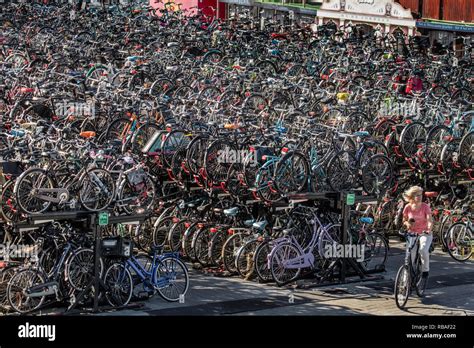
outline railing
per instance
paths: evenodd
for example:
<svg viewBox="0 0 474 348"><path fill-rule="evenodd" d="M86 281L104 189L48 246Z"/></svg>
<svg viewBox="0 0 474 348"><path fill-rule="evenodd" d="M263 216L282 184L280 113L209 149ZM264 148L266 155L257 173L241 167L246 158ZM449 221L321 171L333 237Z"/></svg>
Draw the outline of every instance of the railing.
<svg viewBox="0 0 474 348"><path fill-rule="evenodd" d="M319 9L321 5L319 2L317 3L313 1L301 0L260 0L256 3L271 4L281 6L299 8L303 8L313 10L317 10Z"/></svg>

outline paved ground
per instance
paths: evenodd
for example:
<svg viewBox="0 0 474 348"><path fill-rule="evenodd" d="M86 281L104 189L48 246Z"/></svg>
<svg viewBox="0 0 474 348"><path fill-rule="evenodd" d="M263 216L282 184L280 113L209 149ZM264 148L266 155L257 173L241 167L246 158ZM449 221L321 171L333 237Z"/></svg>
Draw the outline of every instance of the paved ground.
<svg viewBox="0 0 474 348"><path fill-rule="evenodd" d="M279 288L274 285L245 281L235 277L229 278L206 275L196 269L190 272L190 287L184 303L167 303L158 296L143 303L143 307L101 314L104 315L356 315L474 315L474 262L459 263L450 258L447 254L436 250L432 255L430 277L426 297L422 299L415 296L409 299L405 312L397 308L393 299L393 284L398 267L402 264L404 253L402 244L394 239L387 263L387 270L381 274L382 279L321 287L304 289L292 287ZM311 286L311 280L304 280L297 284L304 286Z"/></svg>

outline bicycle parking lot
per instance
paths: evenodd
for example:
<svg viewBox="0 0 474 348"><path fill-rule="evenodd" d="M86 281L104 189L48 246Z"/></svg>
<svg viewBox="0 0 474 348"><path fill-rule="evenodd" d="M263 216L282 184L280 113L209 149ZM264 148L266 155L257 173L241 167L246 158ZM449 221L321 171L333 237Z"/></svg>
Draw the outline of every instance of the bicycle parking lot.
<svg viewBox="0 0 474 348"><path fill-rule="evenodd" d="M264 29L257 29L251 18L224 21L197 9L190 12L114 6L105 11L92 8L73 18L71 8L8 4L1 12L0 88L1 226L4 245L29 246L35 251L24 257L3 258L0 285L0 301L5 314L33 314L97 310L115 315L247 314L252 315L337 315L362 314L473 315L472 221L473 147L474 127L472 46L460 60L449 51L437 56L408 37L402 51L397 37L368 35L330 25L321 26L316 34L308 27L287 27L269 20ZM404 247L397 234L401 228L402 192L414 184L424 188L423 200L433 207L435 249L426 297L409 299L405 311L398 310L392 298L396 271L404 262ZM146 298L137 309L123 309Z"/></svg>

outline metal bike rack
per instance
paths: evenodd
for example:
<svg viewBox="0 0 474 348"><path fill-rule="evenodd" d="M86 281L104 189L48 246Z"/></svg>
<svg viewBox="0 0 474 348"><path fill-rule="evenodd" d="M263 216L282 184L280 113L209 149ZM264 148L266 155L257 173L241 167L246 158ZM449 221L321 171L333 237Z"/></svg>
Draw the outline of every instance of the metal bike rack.
<svg viewBox="0 0 474 348"><path fill-rule="evenodd" d="M55 221L72 221L84 223L85 231L91 231L94 235L94 277L84 290L81 291L75 299L74 303L66 309L66 313L74 309L82 298L89 293L92 288L94 288L94 302L92 312L96 314L99 310L99 293L101 289L106 289L105 285L100 277L100 265L101 251L102 227L98 223L100 213L87 211L72 211L70 212L53 212L42 214L29 215L25 221L13 224L14 231L21 233L26 231L38 229L43 226ZM140 224L149 217L149 214L137 214L133 215L109 216L107 225L122 224L136 225ZM135 304L113 309L133 308L139 306Z"/></svg>
<svg viewBox="0 0 474 348"><path fill-rule="evenodd" d="M99 219L99 213L94 213L89 215L88 224L89 228L94 234L95 245L94 246L94 277L88 285L79 294L76 298L76 300L67 310L68 312L74 309L83 297L90 292L91 288L94 288L94 302L92 312L96 314L99 310L99 294L101 289L106 289L106 286L100 276L100 266L101 250L102 228L98 223ZM134 214L136 215L122 216L110 216L109 218L108 225L120 224L138 225L148 218L149 214ZM137 304L131 304L117 309L127 309L139 307Z"/></svg>
<svg viewBox="0 0 474 348"><path fill-rule="evenodd" d="M351 205L347 205L347 196L350 194L355 194L354 205L358 203L373 203L377 202L377 198L373 196L366 196L361 193L331 192L319 192L315 193L304 193L290 194L288 198L291 204L320 201L329 201L331 210L341 214L341 236L342 244L346 245L349 226ZM333 269L339 261L341 266L339 274L339 281L335 281L324 283L322 282L328 278L323 278L319 283L304 287L306 288L317 287L339 284L345 284L354 282L371 281L384 278L381 276L376 277L369 275L383 270L366 271L353 259L344 257L333 262L328 269ZM349 281L345 278L352 276L347 270L354 269L354 274L359 276L358 280ZM299 279L305 278L308 274L302 274Z"/></svg>

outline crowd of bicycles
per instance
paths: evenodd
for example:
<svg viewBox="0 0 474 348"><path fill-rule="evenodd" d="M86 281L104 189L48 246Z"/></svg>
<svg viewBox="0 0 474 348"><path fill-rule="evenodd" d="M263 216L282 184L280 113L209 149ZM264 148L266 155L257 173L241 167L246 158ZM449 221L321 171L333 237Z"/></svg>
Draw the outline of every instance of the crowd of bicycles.
<svg viewBox="0 0 474 348"><path fill-rule="evenodd" d="M113 307L127 305L133 297L149 297L158 292L165 300L180 301L188 289L188 272L183 260L210 271L284 285L310 273L323 281L340 271L341 259L330 252L344 237L350 244L364 246L364 256L357 264L365 271L383 269L389 249L388 236L401 228L402 192L411 185L422 185L435 214L435 242L459 262L472 257L472 201L474 124L472 47L467 45L461 55L447 49L436 54L417 37L409 39L400 34L365 33L355 26L322 25L316 33L308 26L266 19L265 24L249 16L219 20L212 8L182 11L168 3L159 10L144 5L114 6L76 11L72 7L25 4L3 6L0 13L0 157L2 162L0 211L4 241L16 245L27 244L38 250L36 259L5 260L0 275L0 306L21 313L34 311L53 301L88 304L93 296L85 288L94 276L93 236L71 221L57 221L30 232L19 232L14 228L32 216L71 211L107 212L113 216L147 214L146 220L138 226L119 224L107 226L105 236L128 236L134 242L129 257L101 259L99 274L106 288L101 299ZM304 199L304 193L351 192L374 198L372 203L354 205L348 231L341 231L341 216L327 199Z"/></svg>

